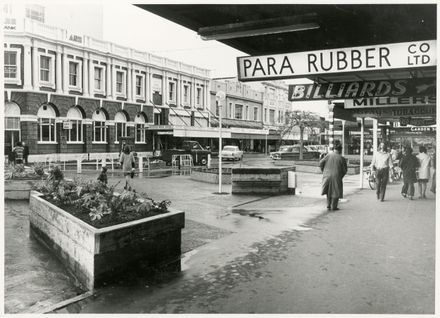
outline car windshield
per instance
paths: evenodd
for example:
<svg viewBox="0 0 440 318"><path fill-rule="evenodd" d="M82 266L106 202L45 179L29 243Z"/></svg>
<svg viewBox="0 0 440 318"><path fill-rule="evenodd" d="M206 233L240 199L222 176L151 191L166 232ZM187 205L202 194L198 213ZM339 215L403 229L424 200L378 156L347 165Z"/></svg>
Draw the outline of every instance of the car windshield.
<svg viewBox="0 0 440 318"><path fill-rule="evenodd" d="M225 151L235 151L238 149L235 147L230 146L226 146L222 149Z"/></svg>
<svg viewBox="0 0 440 318"><path fill-rule="evenodd" d="M290 151L289 149L293 147L289 146L282 146L279 148L279 152L286 152Z"/></svg>

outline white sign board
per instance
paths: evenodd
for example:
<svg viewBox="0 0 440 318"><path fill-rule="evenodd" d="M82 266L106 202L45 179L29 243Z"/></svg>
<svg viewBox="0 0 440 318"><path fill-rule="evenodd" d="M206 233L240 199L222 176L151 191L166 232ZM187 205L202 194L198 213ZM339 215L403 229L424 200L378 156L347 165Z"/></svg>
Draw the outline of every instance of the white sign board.
<svg viewBox="0 0 440 318"><path fill-rule="evenodd" d="M67 130L72 129L72 122L70 121L63 121L63 129Z"/></svg>
<svg viewBox="0 0 440 318"><path fill-rule="evenodd" d="M436 40L408 42L378 45L358 47L291 53L272 55L237 57L238 77L239 81L263 80L302 77L310 75L355 72L383 70L405 68L415 68L432 66L436 65Z"/></svg>
<svg viewBox="0 0 440 318"><path fill-rule="evenodd" d="M344 105L344 109L370 108L377 108L401 106L425 106L436 105L436 96L421 96L419 97L374 97L357 99L349 100L345 100Z"/></svg>

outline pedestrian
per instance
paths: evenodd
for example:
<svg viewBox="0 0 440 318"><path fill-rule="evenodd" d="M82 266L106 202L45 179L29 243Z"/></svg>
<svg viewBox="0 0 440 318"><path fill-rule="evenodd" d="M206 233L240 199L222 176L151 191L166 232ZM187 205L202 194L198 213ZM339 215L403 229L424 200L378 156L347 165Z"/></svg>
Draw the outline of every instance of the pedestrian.
<svg viewBox="0 0 440 318"><path fill-rule="evenodd" d="M342 180L347 172L347 164L345 158L341 155L342 149L342 145L337 145L334 152L331 152L327 155L319 162L319 166L323 174L322 195L327 195L327 209L335 211L335 210L339 210L338 205L338 200L343 197L343 184Z"/></svg>
<svg viewBox="0 0 440 318"><path fill-rule="evenodd" d="M133 178L133 172L135 161L133 154L130 150L130 147L127 145L125 145L120 157L120 164L122 167L123 173L125 177L126 181L126 183L124 187L124 189L130 190L131 188L130 182L130 178Z"/></svg>
<svg viewBox="0 0 440 318"><path fill-rule="evenodd" d="M16 145L13 150L15 161L16 164L21 164L23 163L23 159L24 149L20 140Z"/></svg>
<svg viewBox="0 0 440 318"><path fill-rule="evenodd" d="M424 146L420 146L419 149L419 153L417 156L418 162L419 160L418 179L419 197L420 199L425 198L426 198L426 192L427 184L429 180L430 176L430 164L431 158L426 153L426 149Z"/></svg>
<svg viewBox="0 0 440 318"><path fill-rule="evenodd" d="M23 158L26 165L28 164L28 162L29 148L25 142L22 142L22 145L24 149L23 152Z"/></svg>
<svg viewBox="0 0 440 318"><path fill-rule="evenodd" d="M98 177L97 180L101 182L106 185L107 185L108 181L107 174L107 170L108 170L106 166L102 166L101 172Z"/></svg>
<svg viewBox="0 0 440 318"><path fill-rule="evenodd" d="M403 186L401 192L401 194L404 198L407 197L412 200L414 196L414 183L417 182L416 173L416 169L418 168L419 164L418 160L416 156L412 154L413 150L409 146L404 149L404 154L400 161L400 166L402 170L403 176Z"/></svg>
<svg viewBox="0 0 440 318"><path fill-rule="evenodd" d="M434 193L435 195L436 191L436 154L434 151L432 161L432 166L434 170L432 178L432 181L430 191Z"/></svg>
<svg viewBox="0 0 440 318"><path fill-rule="evenodd" d="M376 191L377 199L383 202L385 197L386 187L388 182L390 170L393 166L391 155L387 152L387 148L383 142L381 142L378 151L374 153L372 161L370 167L373 173L376 173L377 186Z"/></svg>

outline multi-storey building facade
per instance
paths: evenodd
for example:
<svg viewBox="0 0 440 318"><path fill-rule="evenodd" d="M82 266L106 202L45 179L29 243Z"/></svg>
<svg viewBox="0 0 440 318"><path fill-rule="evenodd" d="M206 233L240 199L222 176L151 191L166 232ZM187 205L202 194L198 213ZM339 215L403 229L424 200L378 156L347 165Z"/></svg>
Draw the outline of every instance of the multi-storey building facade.
<svg viewBox="0 0 440 318"><path fill-rule="evenodd" d="M268 132L264 128L262 120L263 100L263 92L253 89L248 85L244 84L235 80L225 80L219 79L211 81L211 97L210 108L212 115L212 121L211 122L213 126L218 126L218 119L221 109L222 121L222 126L226 128L228 133L230 133L230 137L225 139L224 143L238 145L243 151L264 151ZM220 108L215 99L215 94L220 91L226 92L226 99L223 106ZM218 148L216 143L213 148Z"/></svg>
<svg viewBox="0 0 440 318"><path fill-rule="evenodd" d="M15 30L5 29L4 35L5 131L5 152L9 151L16 141L23 139L29 146L31 160L33 154L119 152L119 140L128 137L133 138L138 152L150 152L159 147L161 133L174 135L181 130L190 135L188 128L196 118L203 128L209 126L209 113L207 109L209 92L209 71L148 53L138 51L84 35L71 33L67 30L49 26L31 19L26 18L17 22Z"/></svg>

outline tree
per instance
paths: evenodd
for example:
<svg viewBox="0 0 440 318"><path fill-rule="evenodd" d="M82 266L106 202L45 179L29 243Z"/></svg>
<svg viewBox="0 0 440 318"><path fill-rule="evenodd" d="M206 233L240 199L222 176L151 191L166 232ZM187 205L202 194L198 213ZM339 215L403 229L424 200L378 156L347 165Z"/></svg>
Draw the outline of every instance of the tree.
<svg viewBox="0 0 440 318"><path fill-rule="evenodd" d="M306 111L295 110L286 112L284 125L280 127L280 137L282 138L292 133L294 128L298 127L300 131L300 154L299 159L302 160L303 158L303 146L304 132L307 131L310 135L315 135L325 127L325 121L321 120L319 116L315 113L310 112Z"/></svg>

